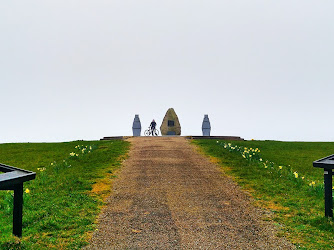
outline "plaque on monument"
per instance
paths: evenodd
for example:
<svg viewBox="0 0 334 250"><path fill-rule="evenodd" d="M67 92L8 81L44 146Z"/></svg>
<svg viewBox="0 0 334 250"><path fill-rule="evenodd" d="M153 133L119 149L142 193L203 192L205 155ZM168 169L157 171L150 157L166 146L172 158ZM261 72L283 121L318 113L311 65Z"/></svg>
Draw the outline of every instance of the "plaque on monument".
<svg viewBox="0 0 334 250"><path fill-rule="evenodd" d="M136 114L134 119L132 128L133 132L133 136L140 136L141 132L141 123L139 117L139 116L140 115Z"/></svg>
<svg viewBox="0 0 334 250"><path fill-rule="evenodd" d="M174 125L174 121L172 120L168 120L168 127L173 127Z"/></svg>
<svg viewBox="0 0 334 250"><path fill-rule="evenodd" d="M178 117L175 112L173 108L169 108L166 113L162 123L160 127L161 134L164 135L181 135L181 128Z"/></svg>
<svg viewBox="0 0 334 250"><path fill-rule="evenodd" d="M202 125L202 130L203 136L210 136L211 127L210 122L208 116L209 115L204 115L204 117Z"/></svg>

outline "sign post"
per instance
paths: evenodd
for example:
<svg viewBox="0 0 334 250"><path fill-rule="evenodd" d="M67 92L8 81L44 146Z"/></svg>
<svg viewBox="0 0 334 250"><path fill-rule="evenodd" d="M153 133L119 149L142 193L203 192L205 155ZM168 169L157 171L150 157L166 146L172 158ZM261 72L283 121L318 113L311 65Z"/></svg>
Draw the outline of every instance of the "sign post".
<svg viewBox="0 0 334 250"><path fill-rule="evenodd" d="M0 175L0 190L14 190L14 197L13 220L13 234L18 237L22 237L22 223L23 201L23 182L29 181L35 179L36 173L29 171L9 166L0 163L0 171L4 173Z"/></svg>
<svg viewBox="0 0 334 250"><path fill-rule="evenodd" d="M324 178L325 198L325 216L333 218L333 200L332 191L333 187L332 182L332 170L334 167L334 155L331 155L313 162L313 166L316 167L325 169L324 170Z"/></svg>

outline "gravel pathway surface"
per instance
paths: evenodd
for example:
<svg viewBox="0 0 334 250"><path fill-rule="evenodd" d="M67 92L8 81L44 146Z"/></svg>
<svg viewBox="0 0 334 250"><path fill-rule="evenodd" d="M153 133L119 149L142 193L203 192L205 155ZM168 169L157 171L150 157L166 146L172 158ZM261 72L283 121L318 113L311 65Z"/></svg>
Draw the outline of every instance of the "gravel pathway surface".
<svg viewBox="0 0 334 250"><path fill-rule="evenodd" d="M271 222L262 220L267 216L266 212L254 207L251 203L251 199L229 178L223 175L215 164L211 163L208 159L195 151L194 146L181 137L139 137L129 139L132 144L130 156L125 162L120 173L113 185L113 192L100 216L98 230L94 233L89 246L84 249L294 249L293 245L283 238L276 236L277 231Z"/></svg>

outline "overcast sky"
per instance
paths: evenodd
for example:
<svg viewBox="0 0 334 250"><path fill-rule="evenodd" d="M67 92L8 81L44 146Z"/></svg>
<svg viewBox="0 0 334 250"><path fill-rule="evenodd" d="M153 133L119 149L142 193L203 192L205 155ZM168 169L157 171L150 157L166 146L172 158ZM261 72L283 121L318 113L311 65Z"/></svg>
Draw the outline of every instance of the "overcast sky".
<svg viewBox="0 0 334 250"><path fill-rule="evenodd" d="M208 114L211 122L211 135L228 135L261 140L334 141L334 117L332 110L334 103L334 0L313 0L251 0L237 1L213 0L120 1L57 0L3 1L0 10L0 72L1 108L0 143L11 142L37 142L83 140L97 140L105 136L132 135L132 124L135 114L139 114L144 131L152 119L156 120L159 128L168 108L173 107L178 115L182 129L182 135L201 135L201 127L204 114Z"/></svg>

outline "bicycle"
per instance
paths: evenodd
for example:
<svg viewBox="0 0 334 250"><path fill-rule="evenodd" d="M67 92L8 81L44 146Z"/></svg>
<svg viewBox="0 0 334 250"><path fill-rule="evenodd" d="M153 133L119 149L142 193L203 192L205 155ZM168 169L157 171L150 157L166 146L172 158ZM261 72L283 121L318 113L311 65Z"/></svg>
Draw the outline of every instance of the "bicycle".
<svg viewBox="0 0 334 250"><path fill-rule="evenodd" d="M150 136L150 135L154 136L158 136L159 134L159 130L155 129L154 130L153 132L152 129L149 127L146 131L145 129L144 135L146 136Z"/></svg>

